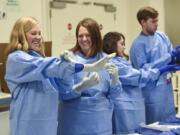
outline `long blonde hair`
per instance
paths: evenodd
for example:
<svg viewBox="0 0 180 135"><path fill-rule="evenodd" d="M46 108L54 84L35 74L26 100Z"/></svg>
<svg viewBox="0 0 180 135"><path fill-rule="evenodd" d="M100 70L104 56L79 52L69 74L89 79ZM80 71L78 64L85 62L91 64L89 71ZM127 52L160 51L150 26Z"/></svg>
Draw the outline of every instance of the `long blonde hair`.
<svg viewBox="0 0 180 135"><path fill-rule="evenodd" d="M8 55L8 54L13 52L17 50L27 51L29 50L29 46L27 41L26 36L25 34L29 31L35 26L39 23L35 18L31 17L22 17L18 19L15 23L11 32L9 45L8 46L6 51L6 55ZM45 56L44 49L43 41L41 40L40 48L41 46L41 48L39 52L37 53L39 53L43 56Z"/></svg>

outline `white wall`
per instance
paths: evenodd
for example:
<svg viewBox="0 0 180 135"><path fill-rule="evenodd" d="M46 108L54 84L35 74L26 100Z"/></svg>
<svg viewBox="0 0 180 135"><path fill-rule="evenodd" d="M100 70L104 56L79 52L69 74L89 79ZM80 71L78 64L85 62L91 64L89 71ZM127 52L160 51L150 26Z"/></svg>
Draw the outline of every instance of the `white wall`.
<svg viewBox="0 0 180 135"><path fill-rule="evenodd" d="M179 15L180 9L180 1L178 0L165 0L165 25L166 31L170 39L174 45L174 46L179 45L180 45L180 13Z"/></svg>
<svg viewBox="0 0 180 135"><path fill-rule="evenodd" d="M16 0L20 4L16 5L7 5L7 0L0 0L1 10L5 11L6 15L7 15L5 19L1 20L0 21L0 42L7 42L9 41L9 37L10 33L15 21L20 17L23 16L32 16L38 19L42 25L43 27L45 22L43 21L42 12L42 7L43 9L42 2L44 0Z"/></svg>
<svg viewBox="0 0 180 135"><path fill-rule="evenodd" d="M11 30L14 23L19 17L24 16L33 16L39 20L42 26L43 32L44 40L51 40L51 33L54 31L51 31L51 27L49 13L49 2L52 0L13 0L19 2L19 5L14 6L10 5L7 5L7 0L0 0L0 10L4 10L7 14L7 15L6 19L2 20L0 20L0 42L8 42L9 40L9 35ZM111 3L115 6L117 7L116 16L116 22L115 26L116 30L123 33L126 37L126 43L127 53L133 40L138 34L140 32L141 28L136 19L136 14L139 8L143 6L147 6L149 5L154 7L158 10L160 14L159 19L159 29L162 31L166 30L165 29L164 16L164 0L133 0L91 0L92 1L107 3ZM78 0L76 0L80 2L85 1L85 0ZM59 18L60 20L64 18ZM93 11L91 12L95 12L97 11ZM87 1L90 1L90 0L86 0ZM29 7L34 7L32 8Z"/></svg>
<svg viewBox="0 0 180 135"><path fill-rule="evenodd" d="M147 6L151 6L158 10L159 14L159 25L158 30L163 31L165 30L164 25L164 0L132 0L127 0L126 6L127 10L127 18L126 23L127 23L126 27L127 27L126 31L127 35L126 34L127 43L126 41L127 47L127 52L128 52L131 45L131 44L135 38L140 32L141 31L141 27L138 22L136 18L136 15L138 11L141 7Z"/></svg>

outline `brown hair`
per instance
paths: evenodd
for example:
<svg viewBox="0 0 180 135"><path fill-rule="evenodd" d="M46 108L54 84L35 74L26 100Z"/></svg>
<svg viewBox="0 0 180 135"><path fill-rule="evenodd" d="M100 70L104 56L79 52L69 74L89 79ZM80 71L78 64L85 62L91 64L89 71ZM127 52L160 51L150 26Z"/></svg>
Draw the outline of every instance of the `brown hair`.
<svg viewBox="0 0 180 135"><path fill-rule="evenodd" d="M108 54L115 53L117 54L117 42L122 39L125 41L125 37L122 33L116 32L108 32L108 33L104 35L103 42L103 51ZM124 53L125 54L123 54L126 59L129 60L129 56L128 55Z"/></svg>
<svg viewBox="0 0 180 135"><path fill-rule="evenodd" d="M98 23L93 19L91 18L85 18L79 22L76 28L76 45L71 49L74 53L78 52L82 52L82 51L79 45L78 40L78 35L79 29L81 26L85 27L88 31L90 35L92 43L92 49L90 55L90 56L94 56L100 51L102 51L102 38Z"/></svg>
<svg viewBox="0 0 180 135"><path fill-rule="evenodd" d="M104 35L103 42L103 51L108 54L115 53L113 52L117 53L117 42L122 39L125 41L125 38L123 34L118 32L108 32L108 33Z"/></svg>
<svg viewBox="0 0 180 135"><path fill-rule="evenodd" d="M141 21L144 20L146 21L147 19L152 18L157 18L158 16L158 11L151 7L144 7L140 9L137 13L137 19L140 24L141 24Z"/></svg>

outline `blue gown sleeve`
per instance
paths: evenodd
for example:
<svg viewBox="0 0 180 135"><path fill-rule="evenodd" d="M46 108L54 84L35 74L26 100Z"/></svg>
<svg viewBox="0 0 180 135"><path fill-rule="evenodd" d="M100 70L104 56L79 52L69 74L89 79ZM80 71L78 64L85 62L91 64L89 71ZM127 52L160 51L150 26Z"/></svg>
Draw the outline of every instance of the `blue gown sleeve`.
<svg viewBox="0 0 180 135"><path fill-rule="evenodd" d="M119 82L115 85L111 85L110 83L109 88L108 96L107 97L111 100L113 101L114 100L118 97L119 97L122 91L123 91L121 81L120 83L120 79Z"/></svg>
<svg viewBox="0 0 180 135"><path fill-rule="evenodd" d="M150 69L146 70L142 69L138 70L134 68L129 64L128 65L128 60L126 65L125 63L124 65L124 62L120 62L115 60L111 61L118 67L118 69L120 80L122 83L122 84L127 86L128 85L138 87L142 87L146 86L146 84L150 81L154 81L158 80L158 79L160 75L160 73L158 69Z"/></svg>
<svg viewBox="0 0 180 135"><path fill-rule="evenodd" d="M53 85L59 92L59 99L64 101L65 100L69 100L73 99L78 98L81 96L81 92L77 92L76 90L72 89L72 85L70 85L66 82L68 81L61 80L63 79L55 78L53 79L52 80Z"/></svg>
<svg viewBox="0 0 180 135"><path fill-rule="evenodd" d="M41 58L43 57L35 57L25 52L20 51L16 51L15 53L10 54L7 60L6 68L7 72L6 76L6 80L12 81L18 83L23 83L35 81L39 81L46 78L51 77L57 77L61 79L68 80L68 77L75 72L74 69L74 65L73 65L70 63L63 61L60 59L53 57Z"/></svg>
<svg viewBox="0 0 180 135"><path fill-rule="evenodd" d="M49 57L45 58L33 56L28 54L28 53L21 51L16 51L8 56L6 67L6 73L5 77L7 81L8 85L11 89L12 94L13 93L15 92L16 88L20 84L27 84L31 82L40 81L38 82L49 80L51 84L59 93L60 99L67 100L77 98L82 94L72 89L72 75L70 75L74 73L74 65L70 65L72 64L54 57Z"/></svg>
<svg viewBox="0 0 180 135"><path fill-rule="evenodd" d="M160 35L158 36L161 36L164 42L167 46L167 49L169 53L171 53L173 49L173 46L169 39L165 34L161 32L156 32Z"/></svg>
<svg viewBox="0 0 180 135"><path fill-rule="evenodd" d="M131 49L130 50L130 59L132 63L131 63L133 67L136 67L134 68L138 69L142 68L145 63L147 63L147 59L146 58L145 60L146 56L144 52L145 48L143 43L141 42L135 41L132 45Z"/></svg>

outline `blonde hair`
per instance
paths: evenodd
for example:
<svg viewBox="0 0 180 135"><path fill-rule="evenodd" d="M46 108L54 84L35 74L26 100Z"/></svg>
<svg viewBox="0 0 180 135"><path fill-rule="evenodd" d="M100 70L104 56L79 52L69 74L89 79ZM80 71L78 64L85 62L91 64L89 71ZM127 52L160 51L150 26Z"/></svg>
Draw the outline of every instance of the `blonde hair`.
<svg viewBox="0 0 180 135"><path fill-rule="evenodd" d="M8 46L6 52L7 56L10 52L11 53L17 50L27 51L29 50L29 46L27 41L26 36L25 34L29 31L35 26L39 23L35 18L31 17L22 17L18 19L15 23L11 32L9 45ZM44 51L44 46L41 40L40 48L41 47L40 51L37 53L39 53L43 56L45 56Z"/></svg>

